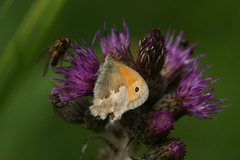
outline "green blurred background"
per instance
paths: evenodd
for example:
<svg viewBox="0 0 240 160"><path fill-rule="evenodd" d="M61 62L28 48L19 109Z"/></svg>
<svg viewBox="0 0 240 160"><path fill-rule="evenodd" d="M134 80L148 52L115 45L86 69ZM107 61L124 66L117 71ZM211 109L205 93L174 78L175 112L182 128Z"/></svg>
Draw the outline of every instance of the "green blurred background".
<svg viewBox="0 0 240 160"><path fill-rule="evenodd" d="M54 114L52 106L48 101L49 90L52 86L47 79L42 77L45 61L35 64L36 57L43 51L56 39L64 35L74 39L80 44L82 38L90 45L97 30L102 29L105 21L109 32L114 22L120 32L122 29L122 19L125 19L130 31L132 46L132 50L136 49L137 40L143 37L151 28L158 27L166 34L168 27L176 29L176 35L181 29L192 43L199 42L195 50L194 56L207 52L206 56L200 59L200 64L213 64L213 66L205 72L206 77L213 74L215 79L221 77L222 79L214 84L214 93L217 98L229 99L224 105L231 104L231 107L226 108L223 112L216 114L218 118L214 120L199 120L194 117L186 116L176 123L172 136L178 138L186 145L187 155L185 159L189 160L216 159L240 159L240 109L237 103L239 96L239 65L240 7L240 0L225 1L219 0L208 1L204 0L166 1L161 0L141 1L129 1L125 0L119 1L106 1L94 0L90 1L42 0L25 0L21 1L7 0L0 0L0 7L0 103L0 160L56 159L60 160L71 159L79 159L83 141L93 133L86 130L81 126L69 124ZM82 159L93 159L98 153L98 148L102 142L98 140L93 140L89 145ZM98 41L96 42L94 52L99 53L100 49ZM57 77L50 70L46 77Z"/></svg>

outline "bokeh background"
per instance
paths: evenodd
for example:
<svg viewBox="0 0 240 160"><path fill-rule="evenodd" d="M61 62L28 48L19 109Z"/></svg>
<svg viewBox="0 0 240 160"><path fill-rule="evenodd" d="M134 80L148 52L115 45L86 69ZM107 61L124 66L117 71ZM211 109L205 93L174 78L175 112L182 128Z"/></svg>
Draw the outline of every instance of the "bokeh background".
<svg viewBox="0 0 240 160"><path fill-rule="evenodd" d="M52 87L48 79L42 77L45 62L35 63L36 58L56 39L64 35L74 39L81 45L83 39L90 45L95 34L98 29L102 30L105 21L109 32L114 22L120 32L122 29L122 19L125 19L130 31L131 39L131 50L136 49L137 41L155 27L160 28L165 35L169 27L175 29L177 35L181 29L192 43L199 42L194 51L194 56L207 52L206 56L200 59L200 64L214 64L205 72L206 76L214 74L214 79L223 78L212 86L216 87L213 93L219 98L230 99L222 105L232 105L216 115L218 118L214 120L199 120L194 117L185 116L175 124L175 128L171 135L181 140L186 146L187 154L185 160L240 159L240 108L238 103L239 97L239 82L240 22L240 1L206 0L165 1L161 0L142 1L132 0L113 1L95 0L90 1L64 0L25 0L21 1L13 0L0 0L0 109L0 160L56 159L60 160L71 159L79 159L82 146L85 139L93 134L81 126L69 124L55 115L52 106L48 100L49 91ZM98 148L101 144L101 140L92 140L89 145L82 159L95 159L98 153ZM94 50L97 55L100 51L99 42L95 42ZM45 77L57 77L50 70ZM140 152L144 152L143 148Z"/></svg>

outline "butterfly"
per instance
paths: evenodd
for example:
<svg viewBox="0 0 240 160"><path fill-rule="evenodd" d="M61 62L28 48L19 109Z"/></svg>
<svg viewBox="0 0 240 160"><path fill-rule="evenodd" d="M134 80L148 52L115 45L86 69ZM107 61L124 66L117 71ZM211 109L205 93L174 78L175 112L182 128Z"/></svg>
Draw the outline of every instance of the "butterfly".
<svg viewBox="0 0 240 160"><path fill-rule="evenodd" d="M102 65L99 70L99 74L93 90L94 95L93 104L90 108L92 115L101 117L99 119L104 119L108 116L110 116L112 122L121 119L122 114L129 110L135 109L144 103L147 99L149 94L149 90L147 85L145 81L139 73L120 62L113 59L109 53L106 58L104 63Z"/></svg>

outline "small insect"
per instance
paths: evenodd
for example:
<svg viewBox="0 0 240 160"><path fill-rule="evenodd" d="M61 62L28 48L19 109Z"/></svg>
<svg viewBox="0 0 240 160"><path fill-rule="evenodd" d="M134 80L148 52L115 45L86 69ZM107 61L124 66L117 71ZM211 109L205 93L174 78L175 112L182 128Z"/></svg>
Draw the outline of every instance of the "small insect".
<svg viewBox="0 0 240 160"><path fill-rule="evenodd" d="M66 37L60 37L60 38L53 42L41 55L37 58L36 63L40 61L46 57L47 55L48 57L47 62L46 62L44 70L43 77L45 76L50 66L56 66L60 58L61 58L61 66L62 64L63 58L66 50L67 50L71 43L71 40Z"/></svg>
<svg viewBox="0 0 240 160"><path fill-rule="evenodd" d="M62 102L60 98L58 93L54 93L54 91L51 96L52 96L52 103L54 110L55 113L59 115L59 109L66 107L67 107L68 103L69 102L60 103Z"/></svg>

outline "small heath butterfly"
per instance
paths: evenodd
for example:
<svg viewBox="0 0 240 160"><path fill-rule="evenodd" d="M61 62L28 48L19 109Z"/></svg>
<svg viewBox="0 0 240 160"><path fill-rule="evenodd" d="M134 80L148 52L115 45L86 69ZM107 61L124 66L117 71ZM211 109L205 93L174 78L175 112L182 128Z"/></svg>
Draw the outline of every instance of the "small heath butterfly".
<svg viewBox="0 0 240 160"><path fill-rule="evenodd" d="M120 119L123 113L127 111L138 107L144 103L147 99L149 94L149 90L146 83L139 73L128 67L120 62L114 60L111 55L107 55L105 61L99 70L99 74L93 90L94 96L93 104L90 108L92 115L101 117L99 119L105 119L109 115L112 121Z"/></svg>

